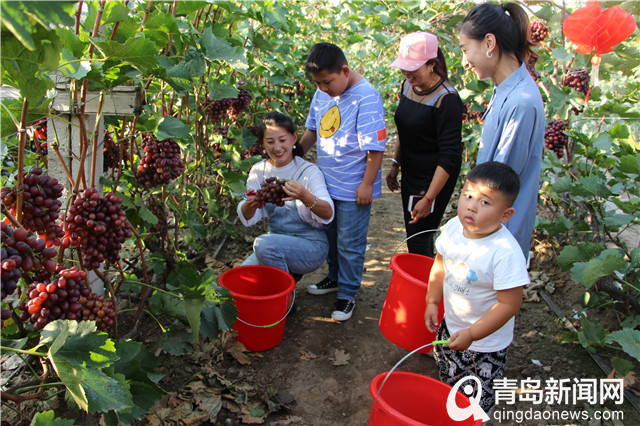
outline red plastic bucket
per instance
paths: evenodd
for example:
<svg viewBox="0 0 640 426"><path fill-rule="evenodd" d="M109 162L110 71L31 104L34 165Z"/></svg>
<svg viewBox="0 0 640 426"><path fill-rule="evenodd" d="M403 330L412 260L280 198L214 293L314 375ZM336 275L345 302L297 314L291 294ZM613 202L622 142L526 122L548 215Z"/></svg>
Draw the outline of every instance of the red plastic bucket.
<svg viewBox="0 0 640 426"><path fill-rule="evenodd" d="M283 339L286 315L290 306L290 296L295 288L295 280L290 274L278 268L264 265L246 265L230 269L222 273L218 279L219 285L228 289L235 301L235 305L238 310L238 319L232 328L238 332L238 339L249 351L263 351L276 347Z"/></svg>
<svg viewBox="0 0 640 426"><path fill-rule="evenodd" d="M447 399L452 387L438 380L411 372L395 371L390 375L388 380L382 384L388 372L379 374L373 378L369 387L373 402L370 414L368 425L481 425L483 420L474 420L472 416L464 421L455 421L448 415L446 407ZM460 392L456 392L456 404L461 410L470 405L469 398ZM383 390L379 393L381 385Z"/></svg>
<svg viewBox="0 0 640 426"><path fill-rule="evenodd" d="M426 296L430 272L434 259L423 255L410 253L398 253L392 257L390 266L392 273L379 321L379 326L382 333L389 341L404 349L412 350L431 342L436 339L436 333L431 333L426 327L424 317L426 306ZM439 322L441 322L444 314L444 308L441 300L439 307ZM433 346L429 346L417 352L425 353L433 351Z"/></svg>

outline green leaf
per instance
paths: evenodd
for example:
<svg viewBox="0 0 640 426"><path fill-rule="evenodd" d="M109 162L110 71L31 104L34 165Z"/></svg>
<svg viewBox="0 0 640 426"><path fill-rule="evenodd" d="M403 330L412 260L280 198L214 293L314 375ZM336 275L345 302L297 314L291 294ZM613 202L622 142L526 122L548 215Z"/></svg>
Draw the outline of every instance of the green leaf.
<svg viewBox="0 0 640 426"><path fill-rule="evenodd" d="M29 426L72 426L75 424L73 420L65 419L61 419L56 417L54 411L50 410L46 410L48 411L37 412L34 416Z"/></svg>
<svg viewBox="0 0 640 426"><path fill-rule="evenodd" d="M189 81L193 78L202 76L206 70L206 65L204 57L201 51L195 49L191 47L185 52L184 61L180 62L174 67L168 70L167 74L171 77L184 79Z"/></svg>
<svg viewBox="0 0 640 426"><path fill-rule="evenodd" d="M218 100L228 98L235 98L238 96L239 92L235 87L228 85L223 84L211 83L209 89L209 97L213 100Z"/></svg>
<svg viewBox="0 0 640 426"><path fill-rule="evenodd" d="M565 176L557 179L557 180L553 185L552 183L552 188L557 192L559 193L570 192L573 190L574 184L571 178Z"/></svg>
<svg viewBox="0 0 640 426"><path fill-rule="evenodd" d="M606 339L607 344L615 342L621 346L624 352L633 357L640 362L640 330L636 330L628 328L616 331L609 334Z"/></svg>
<svg viewBox="0 0 640 426"><path fill-rule="evenodd" d="M574 55L566 50L562 48L556 48L552 50L552 52L551 57L561 63L568 63Z"/></svg>
<svg viewBox="0 0 640 426"><path fill-rule="evenodd" d="M101 369L110 365L118 359L115 353L115 346L106 333L96 332L95 322L85 321L68 321L58 320L46 325L41 334L40 345L49 346L48 358L60 379L64 384L76 404L82 409L90 413L124 409L132 406L131 397L123 376L116 375L110 376L104 373Z"/></svg>
<svg viewBox="0 0 640 426"><path fill-rule="evenodd" d="M592 196L603 198L606 198L612 194L608 186L605 185L601 179L597 176L592 175L576 180L574 183L574 188L573 192L575 195Z"/></svg>
<svg viewBox="0 0 640 426"><path fill-rule="evenodd" d="M199 339L200 329L200 317L205 300L204 294L200 296L196 295L189 295L184 298L183 302L183 306L196 343L198 343Z"/></svg>
<svg viewBox="0 0 640 426"><path fill-rule="evenodd" d="M179 119L171 116L164 116L158 124L155 134L158 139L162 140L171 138L172 139L181 139L186 140L190 138L190 126Z"/></svg>
<svg viewBox="0 0 640 426"><path fill-rule="evenodd" d="M620 163L618 169L622 172L628 174L632 174L637 176L640 175L640 160L637 155L624 155L620 157Z"/></svg>
<svg viewBox="0 0 640 426"><path fill-rule="evenodd" d="M205 55L210 61L219 60L224 61L239 71L244 71L249 67L242 47L233 47L224 39L216 37L213 33L210 27L204 31L201 40L201 45L205 51Z"/></svg>
<svg viewBox="0 0 640 426"><path fill-rule="evenodd" d="M598 135L598 136L593 142L593 146L605 152L609 152L611 149L613 142L612 138L611 137L608 133L602 133Z"/></svg>
<svg viewBox="0 0 640 426"><path fill-rule="evenodd" d="M103 14L101 23L104 24L119 22L125 21L128 18L129 10L122 2L105 2Z"/></svg>
<svg viewBox="0 0 640 426"><path fill-rule="evenodd" d="M31 35L32 26L27 14L25 12L27 7L21 2L16 2L2 1L0 19L2 26L6 27L25 48L31 51L35 50L35 44ZM7 37L3 36L3 44Z"/></svg>
<svg viewBox="0 0 640 426"><path fill-rule="evenodd" d="M160 348L169 354L177 356L192 352L192 345L194 341L193 335L182 328L174 329L172 328L161 336L159 343Z"/></svg>
<svg viewBox="0 0 640 426"><path fill-rule="evenodd" d="M128 39L124 44L113 41L101 41L97 38L89 38L92 42L105 57L111 60L119 60L127 63L145 74L151 72L158 63L158 51L156 45L142 35Z"/></svg>
<svg viewBox="0 0 640 426"><path fill-rule="evenodd" d="M605 328L600 324L598 324L590 320L586 316L582 316L580 320L583 329L578 332L578 338L583 347L588 347L594 345L598 346L602 346L605 342L606 332Z"/></svg>
<svg viewBox="0 0 640 426"><path fill-rule="evenodd" d="M159 221L158 217L154 214L144 205L140 206L140 207L138 212L140 217L147 225L151 226L155 226L158 222Z"/></svg>
<svg viewBox="0 0 640 426"><path fill-rule="evenodd" d="M201 334L206 337L212 339L216 338L220 331L227 331L232 328L237 318L238 311L231 301L215 302L207 301L202 311L201 318Z"/></svg>
<svg viewBox="0 0 640 426"><path fill-rule="evenodd" d="M631 361L614 356L611 360L612 367L622 376L626 376L629 372L633 370L634 365Z"/></svg>
<svg viewBox="0 0 640 426"><path fill-rule="evenodd" d="M563 248L558 256L558 264L565 270L575 263L586 261L603 251L603 246L598 243L586 242L588 243L581 243L576 246L566 246Z"/></svg>
<svg viewBox="0 0 640 426"><path fill-rule="evenodd" d="M634 315L628 317L623 321L619 325L623 328L629 328L633 329L639 326L640 326L640 315Z"/></svg>
<svg viewBox="0 0 640 426"><path fill-rule="evenodd" d="M120 358L112 367L114 372L124 375L129 386L134 406L129 412L131 416L138 419L142 417L166 392L156 385L156 381L150 378L150 374L160 364L160 359L156 357L140 342L129 340L116 341L116 349L117 353ZM122 419L122 411L117 413L119 418Z"/></svg>
<svg viewBox="0 0 640 426"><path fill-rule="evenodd" d="M81 61L76 58L72 52L64 48L61 53L61 57L64 62L59 68L62 75L66 77L71 79L75 79L79 80L83 78L88 74L91 69L90 61Z"/></svg>
<svg viewBox="0 0 640 426"><path fill-rule="evenodd" d="M581 280L580 281L585 287L589 288L599 279L612 273L617 270L623 270L626 268L627 264L622 254L618 253L610 254L604 258L595 258L588 261L583 271Z"/></svg>

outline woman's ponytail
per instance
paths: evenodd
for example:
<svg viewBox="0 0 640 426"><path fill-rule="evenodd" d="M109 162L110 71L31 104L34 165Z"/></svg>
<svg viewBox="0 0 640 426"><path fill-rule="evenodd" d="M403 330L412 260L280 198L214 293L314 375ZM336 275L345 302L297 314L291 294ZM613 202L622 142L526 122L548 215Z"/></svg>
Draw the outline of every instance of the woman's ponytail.
<svg viewBox="0 0 640 426"><path fill-rule="evenodd" d="M513 53L519 61L526 61L537 56L531 48L529 20L527 14L521 6L515 3L494 4L484 3L472 8L461 23L461 30L469 37L476 40L482 40L489 33L494 35L499 48L499 55Z"/></svg>
<svg viewBox="0 0 640 426"><path fill-rule="evenodd" d="M533 43L531 42L530 23L527 14L521 6L515 3L506 3L501 6L509 15L515 24L520 36L517 50L514 52L519 60L525 62L531 58L537 59L538 55L532 50Z"/></svg>

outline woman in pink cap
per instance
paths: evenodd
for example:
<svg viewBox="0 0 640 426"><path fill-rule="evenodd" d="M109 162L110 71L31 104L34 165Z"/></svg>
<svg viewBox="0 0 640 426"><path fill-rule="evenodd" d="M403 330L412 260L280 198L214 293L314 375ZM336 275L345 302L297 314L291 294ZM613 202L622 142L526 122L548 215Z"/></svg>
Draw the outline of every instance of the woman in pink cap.
<svg viewBox="0 0 640 426"><path fill-rule="evenodd" d="M461 135L463 104L457 92L448 80L446 62L435 35L420 31L409 34L402 38L397 59L392 62L391 67L399 68L405 78L401 87L401 96L394 117L398 133L398 138L390 171L386 177L387 184L391 192L399 188L401 192L407 238L419 232L438 228L443 215L457 182L462 160L462 139ZM433 233L426 232L409 239L407 243L409 252L434 257ZM402 186L398 180L398 175L402 171Z"/></svg>

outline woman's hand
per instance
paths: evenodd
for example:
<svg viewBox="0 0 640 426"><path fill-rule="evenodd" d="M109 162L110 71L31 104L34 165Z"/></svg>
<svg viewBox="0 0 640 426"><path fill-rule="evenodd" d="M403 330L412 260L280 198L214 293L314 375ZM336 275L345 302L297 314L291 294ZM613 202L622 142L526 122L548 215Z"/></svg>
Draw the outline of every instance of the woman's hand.
<svg viewBox="0 0 640 426"><path fill-rule="evenodd" d="M411 213L412 220L408 224L414 224L430 215L431 209L431 202L425 197L417 202L414 208Z"/></svg>
<svg viewBox="0 0 640 426"><path fill-rule="evenodd" d="M241 205L241 211L245 219L248 220L252 218L255 214L258 209L264 207L264 204L257 202L254 198L248 197L246 201Z"/></svg>
<svg viewBox="0 0 640 426"><path fill-rule="evenodd" d="M289 201L298 199L304 202L306 199L308 202L309 198L313 203L314 198L311 194L299 181L290 180L285 182L283 188L288 197L282 199L285 201Z"/></svg>
<svg viewBox="0 0 640 426"><path fill-rule="evenodd" d="M389 189L393 192L394 190L398 190L400 189L400 185L397 178L399 170L398 166L394 164L391 167L389 172L386 177L386 182Z"/></svg>

